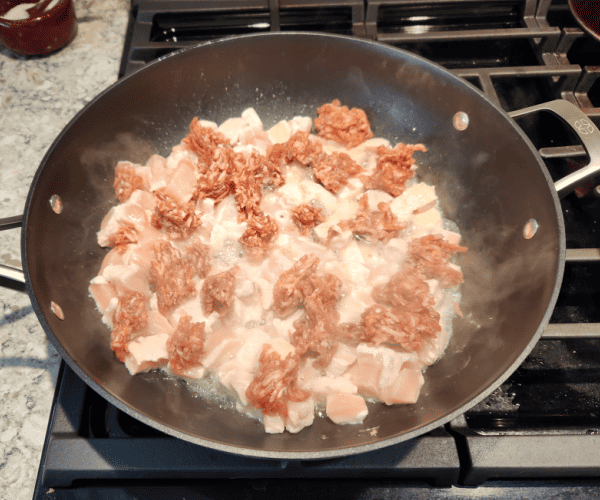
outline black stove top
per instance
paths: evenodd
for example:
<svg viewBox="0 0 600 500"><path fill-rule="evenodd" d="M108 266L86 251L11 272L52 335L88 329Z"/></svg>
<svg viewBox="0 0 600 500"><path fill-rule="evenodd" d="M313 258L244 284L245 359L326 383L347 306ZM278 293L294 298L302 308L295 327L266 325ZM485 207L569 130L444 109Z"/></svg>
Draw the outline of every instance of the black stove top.
<svg viewBox="0 0 600 500"><path fill-rule="evenodd" d="M552 318L540 342L517 371L489 397L457 419L425 436L379 451L347 458L305 462L248 459L208 450L160 433L118 410L87 387L63 362L35 490L34 499L148 498L358 498L597 498L600 493L600 307L596 307L600 293L600 189L590 182L562 200L567 236L567 257L564 282ZM507 112L561 97L579 106L596 125L600 125L600 43L585 35L572 18L566 0L155 0L133 0L120 74L129 75L148 62L180 48L222 36L265 31L323 31L374 39L427 57L476 85ZM545 159L555 180L587 163L585 151L559 121L544 117L518 121Z"/></svg>

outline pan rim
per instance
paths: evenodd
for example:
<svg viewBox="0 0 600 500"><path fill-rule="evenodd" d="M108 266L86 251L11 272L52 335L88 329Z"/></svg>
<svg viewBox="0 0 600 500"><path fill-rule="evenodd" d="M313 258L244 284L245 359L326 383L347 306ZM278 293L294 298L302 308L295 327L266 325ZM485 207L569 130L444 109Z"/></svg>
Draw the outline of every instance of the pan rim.
<svg viewBox="0 0 600 500"><path fill-rule="evenodd" d="M595 40L600 41L600 33L594 30L584 22L580 15L580 13L575 7L572 0L568 0L568 4L571 12L575 20L579 26L584 31Z"/></svg>
<svg viewBox="0 0 600 500"><path fill-rule="evenodd" d="M132 417L171 436L215 450L248 457L282 460L314 460L355 455L380 449L421 436L451 421L485 398L505 381L524 360L538 342L549 320L557 300L563 276L566 251L566 240L563 216L559 198L550 175L537 149L509 115L472 84L456 76L441 66L420 56L379 42L343 35L306 32L274 32L232 36L198 44L173 52L147 64L139 70L118 80L88 102L67 124L53 142L44 156L33 178L25 204L21 237L21 251L27 291L36 315L46 334L69 367L91 388L112 404ZM239 43L257 37L272 37L324 39L344 39L350 43L363 46L370 45L378 51L403 54L408 60L424 66L429 70L440 72L444 77L468 88L486 101L489 106L501 113L525 143L536 159L550 190L554 205L559 236L558 261L553 291L545 313L536 331L525 348L502 375L480 393L456 410L429 423L407 432L369 444L306 452L268 451L236 445L228 445L197 437L165 425L139 411L132 408L125 402L110 393L83 370L67 353L53 333L41 309L31 282L27 250L29 241L27 234L31 216L30 207L35 194L36 186L53 151L80 116L122 82L154 65L183 53L221 44Z"/></svg>

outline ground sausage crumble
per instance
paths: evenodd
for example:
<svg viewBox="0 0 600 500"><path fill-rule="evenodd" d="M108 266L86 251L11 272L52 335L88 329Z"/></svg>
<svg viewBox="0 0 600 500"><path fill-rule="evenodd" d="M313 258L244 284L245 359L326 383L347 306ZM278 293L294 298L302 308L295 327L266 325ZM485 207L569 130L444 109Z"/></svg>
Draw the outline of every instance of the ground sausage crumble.
<svg viewBox="0 0 600 500"><path fill-rule="evenodd" d="M168 237L172 239L184 239L191 235L201 224L201 214L196 214L196 200L193 199L184 205L179 204L168 196L161 193L156 193L157 203L151 219L152 226L158 229L164 229Z"/></svg>
<svg viewBox="0 0 600 500"><path fill-rule="evenodd" d="M144 185L142 177L136 174L135 169L131 163L127 162L119 162L115 171L115 179L113 185L117 199L122 203L128 200L133 192L138 189L142 189Z"/></svg>
<svg viewBox="0 0 600 500"><path fill-rule="evenodd" d="M415 239L409 242L409 257L412 263L425 275L427 279L437 279L444 285L460 285L464 279L461 271L451 267L448 260L451 255L457 252L464 253L468 248L451 244L444 239L442 235L428 235L423 237Z"/></svg>
<svg viewBox="0 0 600 500"><path fill-rule="evenodd" d="M324 154L319 155L312 164L315 179L322 183L325 188L334 193L336 193L347 184L348 178L355 176L361 172L362 168L348 155L344 153L334 152L330 155Z"/></svg>
<svg viewBox="0 0 600 500"><path fill-rule="evenodd" d="M380 145L377 149L378 158L375 172L370 176L361 176L360 178L367 189L379 189L384 191L395 197L403 193L406 187L406 182L413 178L414 174L412 167L414 163L413 154L415 151L426 152L426 148L422 144L412 145L406 145L401 143L390 149Z"/></svg>
<svg viewBox="0 0 600 500"><path fill-rule="evenodd" d="M202 307L205 315L208 316L215 310L221 317L227 315L233 303L233 298L235 287L235 277L239 267L235 266L227 271L214 275L208 276L204 281L201 292L202 300Z"/></svg>
<svg viewBox="0 0 600 500"><path fill-rule="evenodd" d="M193 278L196 273L196 269L193 263L198 256L193 252L192 257L182 256L181 251L176 248L170 243L166 241L162 241L155 247L155 259L151 261L150 275L155 287L157 297L158 309L161 314L166 315L174 307L178 305L185 299L195 294L196 290Z"/></svg>
<svg viewBox="0 0 600 500"><path fill-rule="evenodd" d="M192 323L190 317L186 315L180 318L177 327L167 342L167 349L169 356L169 367L174 373L182 375L188 369L201 364L201 358L204 353L204 335L205 323Z"/></svg>
<svg viewBox="0 0 600 500"><path fill-rule="evenodd" d="M330 104L325 104L318 109L318 117L314 122L320 136L343 144L348 148L354 148L373 136L368 120L364 111L360 109L354 108L350 109L346 106L341 106L339 100L335 99Z"/></svg>
<svg viewBox="0 0 600 500"><path fill-rule="evenodd" d="M351 230L355 236L363 238L373 242L380 241L386 244L390 239L398 237L399 233L408 226L403 222L399 222L397 217L392 213L388 203L382 202L378 203L378 211L370 211L368 199L366 194L359 199L359 209L355 218L342 221L338 223L338 227L343 230ZM330 228L328 235L328 242L339 233L335 228Z"/></svg>
<svg viewBox="0 0 600 500"><path fill-rule="evenodd" d="M303 235L307 235L310 229L326 220L325 216L323 214L321 209L307 204L300 204L292 210L292 219Z"/></svg>
<svg viewBox="0 0 600 500"><path fill-rule="evenodd" d="M145 305L146 303L146 298L143 294L133 291L127 291L119 297L118 304L113 319L113 327L111 335L111 348L120 360L124 362L126 354L129 352L127 345L131 339L131 335L142 328L147 324L148 317Z"/></svg>
<svg viewBox="0 0 600 500"><path fill-rule="evenodd" d="M288 414L287 401L304 401L310 396L310 392L299 389L297 383L297 378L299 367L299 357L291 353L282 359L278 352L271 350L267 344L263 348L259 360L259 370L246 391L246 396L254 408L261 409L265 415L279 415L284 417Z"/></svg>

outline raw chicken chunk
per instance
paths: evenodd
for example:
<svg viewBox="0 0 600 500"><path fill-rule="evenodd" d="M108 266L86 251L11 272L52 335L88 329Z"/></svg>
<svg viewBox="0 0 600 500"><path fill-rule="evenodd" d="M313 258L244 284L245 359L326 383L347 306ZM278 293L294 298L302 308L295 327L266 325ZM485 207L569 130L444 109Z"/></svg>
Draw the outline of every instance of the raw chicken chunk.
<svg viewBox="0 0 600 500"><path fill-rule="evenodd" d="M419 393L424 381L416 354L400 352L381 346L377 347L372 347L366 344L360 344L357 348L357 363L351 367L349 371L352 381L357 385L359 393L379 399L387 404L412 403L416 402Z"/></svg>
<svg viewBox="0 0 600 500"><path fill-rule="evenodd" d="M419 183L408 188L399 196L393 199L390 205L391 211L397 216L399 220L408 220L414 212L422 213L431 208L435 207L438 199L435 193L435 188L424 183Z"/></svg>
<svg viewBox="0 0 600 500"><path fill-rule="evenodd" d="M194 164L188 160L186 161L181 161L170 179L164 190L164 193L176 202L183 205L189 202L193 196L197 179L196 177Z"/></svg>
<svg viewBox="0 0 600 500"><path fill-rule="evenodd" d="M101 276L98 276L90 282L89 290L90 294L95 301L97 307L101 314L104 314L112 299L117 297L117 293L113 284L109 283L106 279Z"/></svg>
<svg viewBox="0 0 600 500"><path fill-rule="evenodd" d="M118 294L120 294L128 290L133 290L141 293L146 296L150 297L150 287L148 281L145 276L145 273L136 266L115 265L111 265L106 267L103 271L102 277L109 283L113 285Z"/></svg>
<svg viewBox="0 0 600 500"><path fill-rule="evenodd" d="M343 376L336 377L325 376L321 377L316 377L309 382L307 386L312 392L313 396L318 400L324 400L328 395L333 393L356 394L358 389L349 377L341 377Z"/></svg>
<svg viewBox="0 0 600 500"><path fill-rule="evenodd" d="M314 402L312 398L308 398L306 401L292 401L288 402L288 413L284 428L289 432L294 434L299 432L304 428L312 425L314 418Z"/></svg>
<svg viewBox="0 0 600 500"><path fill-rule="evenodd" d="M128 345L129 354L125 359L125 364L127 368L132 375L151 370L166 365L168 357L166 345L169 337L169 333L162 333L156 335L139 337L132 341Z"/></svg>
<svg viewBox="0 0 600 500"><path fill-rule="evenodd" d="M285 430L285 422L284 418L278 415L264 415L264 420L265 432L270 434L274 434L283 433Z"/></svg>
<svg viewBox="0 0 600 500"><path fill-rule="evenodd" d="M331 394L327 396L326 409L327 416L336 424L361 424L368 413L368 409L366 404L364 398L358 395L348 394Z"/></svg>

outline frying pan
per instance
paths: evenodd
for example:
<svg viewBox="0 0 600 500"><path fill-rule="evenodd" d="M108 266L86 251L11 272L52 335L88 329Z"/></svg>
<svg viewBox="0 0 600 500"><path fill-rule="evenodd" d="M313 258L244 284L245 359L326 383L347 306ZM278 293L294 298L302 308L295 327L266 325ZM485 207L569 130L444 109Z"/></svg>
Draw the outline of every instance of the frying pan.
<svg viewBox="0 0 600 500"><path fill-rule="evenodd" d="M472 86L434 64L409 53L366 40L324 34L272 33L230 38L200 45L163 58L119 81L90 102L59 135L46 154L34 178L23 215L22 250L24 280L35 311L47 335L70 367L90 386L118 408L152 427L202 446L248 456L288 459L328 458L373 450L421 435L458 416L498 387L521 363L539 339L555 303L564 270L565 236L557 188L564 195L579 181L597 173L600 164L590 165L554 186L537 151L511 118ZM388 138L391 142L424 143L429 151L419 157L419 179L435 185L444 215L457 223L469 251L458 260L464 272L461 307L465 318L455 318L453 337L442 359L427 370L420 399L413 405L369 404L369 414L362 425L337 426L324 417L298 434L267 435L262 425L216 402L208 403L182 383L155 372L131 377L109 348L109 333L86 290L90 279L96 275L106 251L97 245L96 232L105 213L117 202L111 185L117 160L145 163L153 152L164 155L187 134L189 123L195 116L220 122L253 105L267 128L284 118L300 115L316 116L316 107L335 98L365 110L376 136ZM585 115L565 101L556 102L519 112L523 114L549 109L579 130L587 151L597 148L600 133ZM63 213L54 213L49 202L54 194L62 199ZM62 308L64 321L51 312L51 300ZM524 238L524 227L537 230L532 238Z"/></svg>
<svg viewBox="0 0 600 500"><path fill-rule="evenodd" d="M576 21L585 32L596 40L600 42L600 3L596 0L568 0L569 7Z"/></svg>

